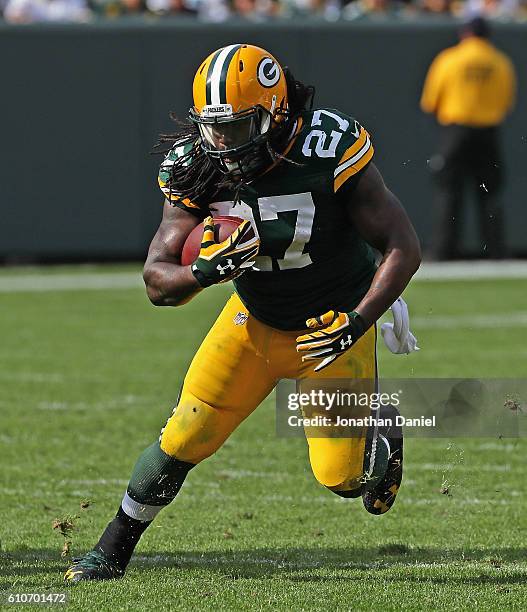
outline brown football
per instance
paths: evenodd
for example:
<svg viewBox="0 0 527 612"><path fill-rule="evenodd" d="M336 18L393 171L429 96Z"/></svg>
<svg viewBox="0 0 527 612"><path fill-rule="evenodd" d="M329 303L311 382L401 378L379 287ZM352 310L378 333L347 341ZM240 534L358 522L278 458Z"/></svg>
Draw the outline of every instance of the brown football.
<svg viewBox="0 0 527 612"><path fill-rule="evenodd" d="M184 266L192 264L197 258L199 254L203 233L203 223L199 223L188 236L184 244L181 257L181 264ZM214 217L215 235L216 242L222 242L230 236L243 221L241 218L229 216L219 216Z"/></svg>

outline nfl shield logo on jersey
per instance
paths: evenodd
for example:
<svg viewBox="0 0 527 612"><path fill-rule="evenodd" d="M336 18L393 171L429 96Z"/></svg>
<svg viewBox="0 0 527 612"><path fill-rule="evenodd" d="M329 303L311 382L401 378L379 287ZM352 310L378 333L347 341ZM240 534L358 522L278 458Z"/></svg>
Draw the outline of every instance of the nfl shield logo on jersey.
<svg viewBox="0 0 527 612"><path fill-rule="evenodd" d="M248 314L247 314L243 312L238 312L235 316L233 320L236 326L237 325L241 325L245 324L248 319Z"/></svg>

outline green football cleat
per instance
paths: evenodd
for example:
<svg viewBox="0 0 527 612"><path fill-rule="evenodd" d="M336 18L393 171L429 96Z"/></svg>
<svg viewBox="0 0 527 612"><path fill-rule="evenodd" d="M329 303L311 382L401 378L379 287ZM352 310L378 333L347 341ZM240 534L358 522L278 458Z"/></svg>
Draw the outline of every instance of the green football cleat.
<svg viewBox="0 0 527 612"><path fill-rule="evenodd" d="M114 562L105 557L102 553L92 550L82 557L73 559L73 563L66 572L64 576L64 581L68 583L72 583L91 580L107 580L120 578L124 575L124 571Z"/></svg>
<svg viewBox="0 0 527 612"><path fill-rule="evenodd" d="M403 436L402 427L396 424L396 417L400 413L393 405L383 406L380 410L379 418L384 419L391 419L392 425L388 427L379 427L379 442L384 438L388 445L389 451L388 464L383 478L371 487L364 487L362 495L363 499L363 505L368 512L375 515L379 515L388 511L394 503L401 484L403 472Z"/></svg>

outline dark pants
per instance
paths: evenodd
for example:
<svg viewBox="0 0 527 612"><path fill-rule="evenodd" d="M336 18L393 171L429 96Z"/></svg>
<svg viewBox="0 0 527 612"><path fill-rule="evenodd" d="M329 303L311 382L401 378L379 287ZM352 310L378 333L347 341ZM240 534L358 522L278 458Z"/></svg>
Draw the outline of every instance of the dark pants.
<svg viewBox="0 0 527 612"><path fill-rule="evenodd" d="M477 128L455 125L442 127L439 155L430 162L437 184L436 208L438 216L431 255L437 259L454 259L459 257L463 229L461 223L464 190L468 183L477 193L479 222L482 242L481 254L490 258L503 258L505 253L503 212L497 197L501 186L503 173L497 128Z"/></svg>

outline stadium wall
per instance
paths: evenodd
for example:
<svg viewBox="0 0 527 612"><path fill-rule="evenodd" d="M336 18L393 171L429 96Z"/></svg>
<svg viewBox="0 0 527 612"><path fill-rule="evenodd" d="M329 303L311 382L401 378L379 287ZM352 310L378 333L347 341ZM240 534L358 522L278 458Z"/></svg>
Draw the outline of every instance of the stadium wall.
<svg viewBox="0 0 527 612"><path fill-rule="evenodd" d="M191 22L131 22L127 20L83 26L0 26L0 56L2 95L2 144L0 148L0 258L5 261L142 258L160 218L162 199L155 183L159 159L148 154L159 132L171 130L168 112L173 110L183 117L191 103L191 84L195 68L211 50L234 41L246 41L269 48L281 61L289 65L299 79L317 86L316 105L336 107L357 117L372 133L376 147L376 161L390 187L402 200L426 245L433 230L432 189L427 162L434 151L437 135L433 121L419 112L418 101L427 67L438 51L456 41L456 27L451 23L337 23L207 24ZM500 25L495 28L495 40L515 62L519 78L519 105L505 126L503 134L508 183L503 195L507 212L508 246L519 253L527 250L523 227L527 227L526 190L527 115L522 110L527 77L522 67L527 64L527 25ZM474 245L475 216L469 215L466 246Z"/></svg>

